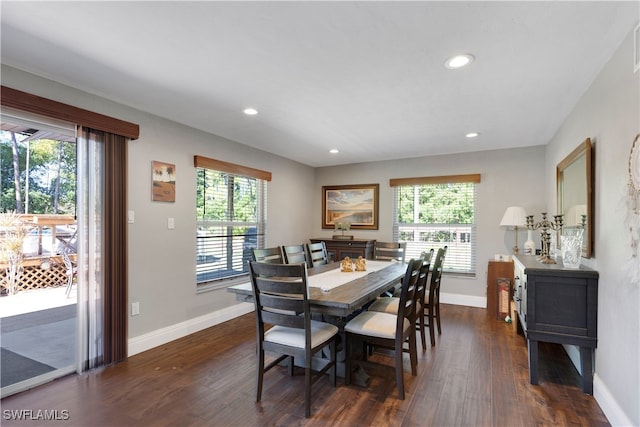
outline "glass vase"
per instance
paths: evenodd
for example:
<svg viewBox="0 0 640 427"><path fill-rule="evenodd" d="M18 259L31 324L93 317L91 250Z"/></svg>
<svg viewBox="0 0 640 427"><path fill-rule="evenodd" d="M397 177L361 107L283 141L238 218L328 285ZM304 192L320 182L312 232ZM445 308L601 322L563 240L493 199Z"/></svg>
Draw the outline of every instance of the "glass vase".
<svg viewBox="0 0 640 427"><path fill-rule="evenodd" d="M569 230L561 235L561 247L563 264L565 268L571 268L576 269L580 267L582 247L583 228L578 230Z"/></svg>

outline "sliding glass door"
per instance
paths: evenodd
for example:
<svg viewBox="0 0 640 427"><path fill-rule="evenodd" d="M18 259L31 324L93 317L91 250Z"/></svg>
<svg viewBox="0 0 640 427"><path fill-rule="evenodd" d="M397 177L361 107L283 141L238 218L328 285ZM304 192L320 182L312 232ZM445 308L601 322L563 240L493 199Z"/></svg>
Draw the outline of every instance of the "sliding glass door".
<svg viewBox="0 0 640 427"><path fill-rule="evenodd" d="M102 233L104 177L104 143L87 132L75 136L75 126L44 118L36 118L28 113L8 115L4 110L2 118L2 136L0 148L0 306L1 397L29 389L59 377L99 366L103 361L103 272L100 263L103 245Z"/></svg>

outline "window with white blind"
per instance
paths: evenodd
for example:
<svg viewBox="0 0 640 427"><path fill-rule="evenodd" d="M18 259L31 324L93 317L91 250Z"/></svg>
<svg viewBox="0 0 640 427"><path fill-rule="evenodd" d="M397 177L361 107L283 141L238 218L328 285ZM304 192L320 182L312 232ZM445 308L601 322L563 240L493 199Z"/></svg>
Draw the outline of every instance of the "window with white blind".
<svg viewBox="0 0 640 427"><path fill-rule="evenodd" d="M251 259L253 248L264 248L264 233L266 222L267 181L271 179L270 173L199 156L195 156L194 161L197 171L197 185L196 210L197 214L196 233L196 274L198 287L220 287L248 280L248 268L247 261Z"/></svg>
<svg viewBox="0 0 640 427"><path fill-rule="evenodd" d="M445 272L467 275L476 275L476 227L475 222L476 184L480 182L480 175L459 175L455 176L396 179L390 180L391 186L395 188L394 217L393 232L395 241L407 243L407 259L418 257L422 251L448 246L444 267Z"/></svg>

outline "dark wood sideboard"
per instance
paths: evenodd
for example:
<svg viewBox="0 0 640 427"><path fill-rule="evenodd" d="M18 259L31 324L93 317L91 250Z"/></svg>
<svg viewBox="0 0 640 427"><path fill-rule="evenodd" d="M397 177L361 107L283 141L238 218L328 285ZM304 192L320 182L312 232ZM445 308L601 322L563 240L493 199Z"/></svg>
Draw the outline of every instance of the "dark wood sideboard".
<svg viewBox="0 0 640 427"><path fill-rule="evenodd" d="M357 259L360 256L366 259L374 259L374 252L375 240L365 239L344 240L323 238L312 238L309 242L315 243L324 241L329 254L333 256L333 261L338 261L343 260L346 256Z"/></svg>
<svg viewBox="0 0 640 427"><path fill-rule="evenodd" d="M515 279L514 296L519 321L517 331L526 337L528 345L530 384L538 384L538 341L578 346L580 350L580 360L582 371L582 388L584 393L593 394L593 354L597 344L598 272L583 266L578 269L568 269L563 267L561 259L557 264L545 264L538 262L535 255L516 255L514 259L514 275Z"/></svg>

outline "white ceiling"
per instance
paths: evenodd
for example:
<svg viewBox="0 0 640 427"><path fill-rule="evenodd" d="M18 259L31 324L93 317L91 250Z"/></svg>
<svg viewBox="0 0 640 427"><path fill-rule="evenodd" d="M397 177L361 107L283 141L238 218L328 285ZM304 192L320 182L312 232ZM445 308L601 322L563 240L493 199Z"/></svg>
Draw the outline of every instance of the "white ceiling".
<svg viewBox="0 0 640 427"><path fill-rule="evenodd" d="M21 2L1 1L1 57L3 63L184 124L316 167L369 161L546 144L639 18L638 1L568 2L434 2ZM452 71L442 65L450 55L469 52L477 58L468 68ZM259 110L258 116L245 116L241 111L248 105ZM482 135L470 141L463 136L472 130ZM339 155L328 154L329 148L339 148ZM629 51L629 68L634 54Z"/></svg>

